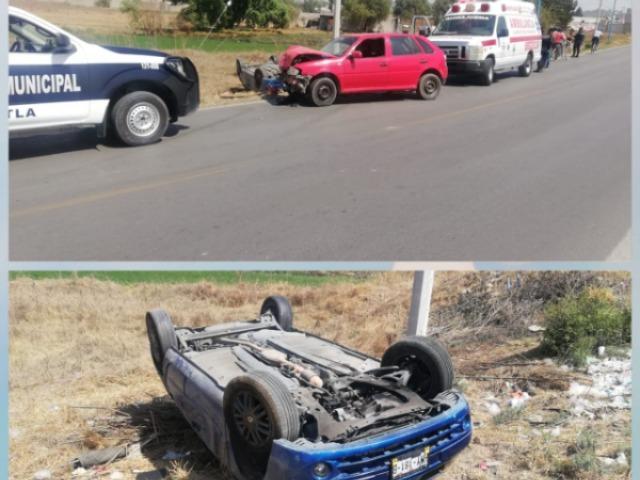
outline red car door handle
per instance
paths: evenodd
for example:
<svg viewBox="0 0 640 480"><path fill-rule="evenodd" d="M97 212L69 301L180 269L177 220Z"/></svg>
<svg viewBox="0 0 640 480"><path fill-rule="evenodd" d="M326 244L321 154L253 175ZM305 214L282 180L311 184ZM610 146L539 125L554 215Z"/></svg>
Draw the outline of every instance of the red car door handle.
<svg viewBox="0 0 640 480"><path fill-rule="evenodd" d="M382 62L381 64L380 62L380 66L385 67L387 66L387 63L386 62Z"/></svg>
<svg viewBox="0 0 640 480"><path fill-rule="evenodd" d="M425 60L420 60L421 65L422 64L424 64L428 63L428 60L424 59Z"/></svg>

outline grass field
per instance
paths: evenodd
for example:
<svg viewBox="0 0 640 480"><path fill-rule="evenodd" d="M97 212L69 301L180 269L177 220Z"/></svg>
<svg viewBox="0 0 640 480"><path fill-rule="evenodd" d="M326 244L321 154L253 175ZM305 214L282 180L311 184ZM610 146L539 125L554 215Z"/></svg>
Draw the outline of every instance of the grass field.
<svg viewBox="0 0 640 480"><path fill-rule="evenodd" d="M36 271L29 272L11 272L11 280L25 278L36 280L53 279L76 279L87 278L123 284L150 283L164 283L169 284L207 282L219 284L255 283L259 284L270 283L281 283L290 285L309 286L323 285L329 283L352 282L358 281L358 277L348 274L310 272L275 272L199 271L82 271L78 272ZM367 274L358 276L364 279Z"/></svg>
<svg viewBox="0 0 640 480"><path fill-rule="evenodd" d="M142 454L114 462L99 471L105 479L116 470L131 480L164 467L170 480L230 480L227 475L203 446L166 395L150 359L143 317L146 310L159 307L171 313L175 324L197 326L255 317L265 295L286 294L293 304L296 326L378 357L404 331L409 308L412 277L411 273L337 274L335 279L317 283L314 274L269 273L263 278L237 274L235 283L225 274L212 274L193 283L194 276L177 283L181 274L165 276L154 272L129 275L107 273L102 281L93 277L44 278L51 274L14 274L10 287L10 475L15 480L31 479L36 471L49 468L55 478L70 478L71 460L86 451L135 441L148 435L152 424L161 436L142 450ZM628 468L601 469L596 465L575 464L578 441L590 432L608 432L594 440L594 455L611 457L630 448L630 411L622 410L607 411L591 420L571 415L567 390L570 380L589 381L583 373L564 370L534 354L539 343L538 335L509 336L506 329L497 328L485 337L458 330L442 338L448 343L459 380L458 384L471 404L474 422L474 441L443 474L442 480L541 479L621 480L629 478ZM433 301L433 331L442 326L439 312L479 285L477 273L437 273ZM535 385L537 391L525 409L493 419L484 406L489 398L508 399L511 389L505 378L520 386ZM561 428L556 437L529 421L535 414ZM483 282L491 284L489 292L504 284L505 275L485 275ZM180 461L161 460L167 450L192 453ZM628 278L621 273L612 282Z"/></svg>

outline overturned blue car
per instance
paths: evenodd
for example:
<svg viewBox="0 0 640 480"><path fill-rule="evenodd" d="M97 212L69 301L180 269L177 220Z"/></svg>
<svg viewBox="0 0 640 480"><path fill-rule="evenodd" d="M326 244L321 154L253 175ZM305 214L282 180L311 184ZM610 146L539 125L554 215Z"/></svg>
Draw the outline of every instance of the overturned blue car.
<svg viewBox="0 0 640 480"><path fill-rule="evenodd" d="M406 337L391 345L379 360L311 334L295 330L290 304L285 297L273 296L265 299L258 318L201 328L175 327L166 311L154 310L147 313L146 320L152 358L168 392L195 431L215 456L239 479L342 480L424 479L434 476L458 453L469 444L472 432L469 407L462 394L452 388L454 374L451 359L441 343L431 337Z"/></svg>

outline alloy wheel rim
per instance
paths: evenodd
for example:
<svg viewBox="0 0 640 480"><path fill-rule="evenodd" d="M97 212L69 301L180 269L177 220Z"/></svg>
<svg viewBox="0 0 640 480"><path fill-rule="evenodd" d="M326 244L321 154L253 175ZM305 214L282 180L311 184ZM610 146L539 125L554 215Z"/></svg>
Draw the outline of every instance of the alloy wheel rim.
<svg viewBox="0 0 640 480"><path fill-rule="evenodd" d="M273 437L273 426L269 414L259 399L248 391L240 391L233 400L233 417L236 428L244 440L254 447L263 447L269 443Z"/></svg>
<svg viewBox="0 0 640 480"><path fill-rule="evenodd" d="M160 123L160 115L158 109L150 103L145 102L134 105L129 111L127 118L127 124L130 131L137 136L142 137L147 137L153 135L159 127Z"/></svg>

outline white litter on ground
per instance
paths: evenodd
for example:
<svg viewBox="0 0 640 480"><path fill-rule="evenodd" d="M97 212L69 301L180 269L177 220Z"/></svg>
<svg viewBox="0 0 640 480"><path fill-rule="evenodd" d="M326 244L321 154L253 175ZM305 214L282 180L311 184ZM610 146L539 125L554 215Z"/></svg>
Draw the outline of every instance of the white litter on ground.
<svg viewBox="0 0 640 480"><path fill-rule="evenodd" d="M630 350L624 358L600 358L590 357L587 361L587 373L592 379L592 385L584 385L577 382L572 382L569 390L570 400L573 406L573 412L577 415L584 415L593 419L597 410L604 409L631 409L631 354Z"/></svg>

